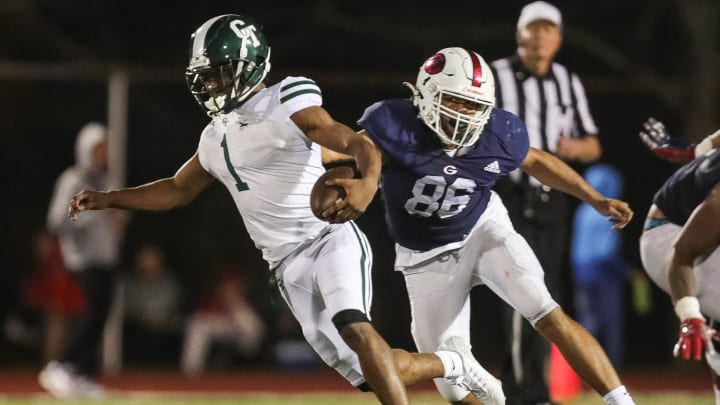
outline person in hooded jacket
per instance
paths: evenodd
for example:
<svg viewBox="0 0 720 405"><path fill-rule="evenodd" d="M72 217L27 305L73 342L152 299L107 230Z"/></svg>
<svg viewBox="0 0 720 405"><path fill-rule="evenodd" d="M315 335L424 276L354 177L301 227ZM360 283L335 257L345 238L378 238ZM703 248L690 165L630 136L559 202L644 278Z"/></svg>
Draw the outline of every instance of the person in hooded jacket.
<svg viewBox="0 0 720 405"><path fill-rule="evenodd" d="M48 229L58 236L65 266L78 279L87 304L87 311L72 335L60 360L48 362L39 375L40 385L57 398L87 398L98 399L104 397L104 388L95 381L99 371L100 359L100 350L104 327L111 307L123 225L115 211L95 211L72 224L67 214L67 205L74 194L83 189L108 187L108 154L107 129L103 124L92 122L82 127L76 139L75 148L75 164L63 171L56 182L51 200L47 219Z"/></svg>

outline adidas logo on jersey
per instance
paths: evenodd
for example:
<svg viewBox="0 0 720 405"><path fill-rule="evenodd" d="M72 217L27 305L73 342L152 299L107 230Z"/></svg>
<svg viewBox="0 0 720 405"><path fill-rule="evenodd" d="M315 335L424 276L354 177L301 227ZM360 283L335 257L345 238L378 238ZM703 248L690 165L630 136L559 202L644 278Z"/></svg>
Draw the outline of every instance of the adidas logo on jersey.
<svg viewBox="0 0 720 405"><path fill-rule="evenodd" d="M500 173L500 169L499 162L496 160L492 162L484 167L484 169L485 171L497 174Z"/></svg>

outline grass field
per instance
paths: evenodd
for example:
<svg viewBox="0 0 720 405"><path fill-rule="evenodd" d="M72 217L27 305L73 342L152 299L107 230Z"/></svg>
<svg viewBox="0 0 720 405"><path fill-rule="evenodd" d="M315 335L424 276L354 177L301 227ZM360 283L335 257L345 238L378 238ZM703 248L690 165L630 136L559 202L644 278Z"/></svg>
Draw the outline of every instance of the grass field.
<svg viewBox="0 0 720 405"><path fill-rule="evenodd" d="M51 398L37 383L37 376L34 370L0 370L0 405L159 405L364 405L379 405L373 394L357 392L333 371L328 368L305 372L279 372L275 370L256 370L234 373L210 373L189 378L177 373L164 370L130 370L124 373L107 375L100 381L108 388L108 399L101 401L59 401ZM648 370L625 370L623 376L637 405L711 405L715 403L706 368L671 367ZM412 405L443 405L447 404L438 394L430 381L409 388ZM604 405L604 401L596 394L587 392L571 401L563 401L562 405Z"/></svg>
<svg viewBox="0 0 720 405"><path fill-rule="evenodd" d="M0 405L48 405L53 404L96 405L100 403L111 405L229 405L366 405L378 403L372 395L359 393L343 394L330 393L302 394L250 394L246 395L228 394L156 394L140 392L119 395L100 402L84 401L70 401L64 402L51 399L41 395L27 396L0 397ZM634 398L637 405L709 405L714 403L712 396L708 394L657 393L659 394L636 394ZM446 404L436 393L411 394L411 402L415 405L441 405ZM562 405L604 405L602 399L595 395L586 394Z"/></svg>

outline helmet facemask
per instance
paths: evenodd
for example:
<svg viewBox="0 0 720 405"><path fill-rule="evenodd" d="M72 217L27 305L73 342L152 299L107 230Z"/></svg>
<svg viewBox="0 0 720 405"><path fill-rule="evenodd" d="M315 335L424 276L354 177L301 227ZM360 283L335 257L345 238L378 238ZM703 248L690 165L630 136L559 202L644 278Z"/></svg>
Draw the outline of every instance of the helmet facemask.
<svg viewBox="0 0 720 405"><path fill-rule="evenodd" d="M194 71L190 70L186 73L186 77L191 93L200 104L207 110L209 114L214 114L222 111L228 98L232 98L237 86L232 62L216 67L205 68ZM216 82L216 87L211 90L205 84L211 82Z"/></svg>
<svg viewBox="0 0 720 405"><path fill-rule="evenodd" d="M478 139L489 119L492 109L495 105L494 82L490 69L478 54L461 48L445 48L429 58L421 68L415 86L408 85L413 91L413 101L420 111L420 117L430 129L434 131L441 141L447 145L460 147L473 145Z"/></svg>
<svg viewBox="0 0 720 405"><path fill-rule="evenodd" d="M259 70L254 61L230 61L219 66L193 69L189 67L186 73L186 80L191 93L210 115L230 111L235 108L250 95L257 86L262 83L268 71L269 61L262 62ZM215 81L216 87L208 90L207 83Z"/></svg>
<svg viewBox="0 0 720 405"><path fill-rule="evenodd" d="M472 145L477 141L489 118L493 105L481 102L474 98L468 97L460 93L447 90L439 90L433 97L431 109L428 112L428 117L425 121L444 143L460 147ZM474 110L474 113L468 114L458 111L444 104L443 101L448 99L460 99L467 105L466 109Z"/></svg>

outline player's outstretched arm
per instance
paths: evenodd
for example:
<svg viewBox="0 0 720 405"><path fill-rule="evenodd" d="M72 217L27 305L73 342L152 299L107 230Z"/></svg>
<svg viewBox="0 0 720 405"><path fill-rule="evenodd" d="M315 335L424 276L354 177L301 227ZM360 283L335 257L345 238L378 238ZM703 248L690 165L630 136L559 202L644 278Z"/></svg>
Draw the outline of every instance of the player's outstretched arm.
<svg viewBox="0 0 720 405"><path fill-rule="evenodd" d="M593 188L574 170L560 159L547 152L531 147L525 159L520 166L521 170L536 178L546 185L574 196L588 203L602 215L610 217L609 220L614 224L612 229L617 230L624 228L633 217L633 212L627 203L620 200L604 197Z"/></svg>
<svg viewBox="0 0 720 405"><path fill-rule="evenodd" d="M668 131L662 122L650 117L643 124L639 136L648 149L649 149L660 158L673 163L682 164L689 162L695 158L694 144L691 144L682 138L673 137Z"/></svg>
<svg viewBox="0 0 720 405"><path fill-rule="evenodd" d="M694 159L695 157L703 155L711 150L720 146L720 130L709 135L696 145L688 142L682 138L672 136L662 122L650 117L643 124L639 136L648 149L662 159L673 163L684 164Z"/></svg>
<svg viewBox="0 0 720 405"><path fill-rule="evenodd" d="M291 118L296 125L314 142L332 151L353 157L362 176L360 179L337 179L329 180L328 184L335 184L344 187L347 194L346 198L337 202L335 207L337 213L335 222L341 222L355 218L363 212L371 202L376 191L381 170L381 154L369 137L363 134L363 132L357 133L345 125L334 120L323 107L309 107L294 113Z"/></svg>
<svg viewBox="0 0 720 405"><path fill-rule="evenodd" d="M173 177L162 179L136 187L107 191L84 190L73 196L68 209L69 219L76 220L79 212L86 210L100 210L108 208L115 208L157 211L162 211L186 205L190 202L213 181L213 177L201 167L197 153L182 166Z"/></svg>

